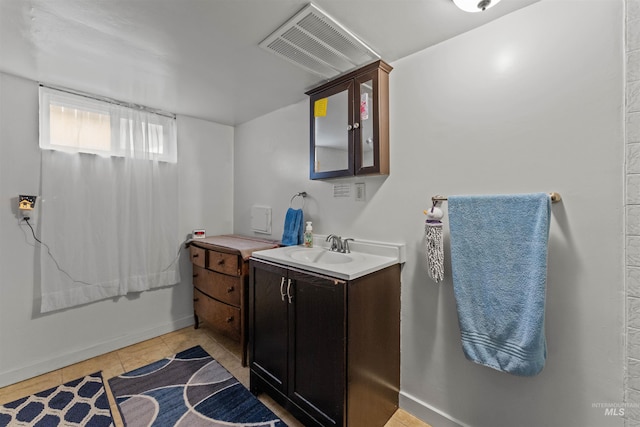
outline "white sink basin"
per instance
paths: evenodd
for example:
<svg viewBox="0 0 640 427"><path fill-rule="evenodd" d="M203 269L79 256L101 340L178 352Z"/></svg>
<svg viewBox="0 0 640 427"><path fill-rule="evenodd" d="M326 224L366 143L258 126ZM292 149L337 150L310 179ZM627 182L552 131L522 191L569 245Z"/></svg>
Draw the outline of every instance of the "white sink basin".
<svg viewBox="0 0 640 427"><path fill-rule="evenodd" d="M292 259L304 262L312 263L333 264L340 264L349 263L354 261L355 256L350 254L334 252L323 248L315 249L305 248L289 252L289 255Z"/></svg>
<svg viewBox="0 0 640 427"><path fill-rule="evenodd" d="M307 248L300 246L283 247L253 252L252 257L258 259L314 272L346 280L351 280L399 263L405 263L405 244L373 242L357 239L350 244L351 253L341 253L329 251L326 241L326 236L314 235L314 248Z"/></svg>

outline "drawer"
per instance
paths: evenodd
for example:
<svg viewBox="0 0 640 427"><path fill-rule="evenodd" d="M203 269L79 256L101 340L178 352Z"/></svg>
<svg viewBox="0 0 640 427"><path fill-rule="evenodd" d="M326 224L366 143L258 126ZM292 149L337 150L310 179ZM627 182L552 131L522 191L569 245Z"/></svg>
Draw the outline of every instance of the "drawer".
<svg viewBox="0 0 640 427"><path fill-rule="evenodd" d="M207 268L221 273L235 276L239 276L238 260L239 256L238 255L208 250L208 255Z"/></svg>
<svg viewBox="0 0 640 427"><path fill-rule="evenodd" d="M194 289L194 310L199 319L205 321L213 328L219 331L225 335L235 340L239 341L241 336L241 320L240 309L228 305L210 298L196 289Z"/></svg>
<svg viewBox="0 0 640 427"><path fill-rule="evenodd" d="M190 248L190 254L191 262L195 265L201 267L205 267L206 250L202 248L201 248L191 245Z"/></svg>
<svg viewBox="0 0 640 427"><path fill-rule="evenodd" d="M196 288L209 296L226 303L238 307L240 306L241 298L241 278L222 274L199 267L193 265L193 283Z"/></svg>

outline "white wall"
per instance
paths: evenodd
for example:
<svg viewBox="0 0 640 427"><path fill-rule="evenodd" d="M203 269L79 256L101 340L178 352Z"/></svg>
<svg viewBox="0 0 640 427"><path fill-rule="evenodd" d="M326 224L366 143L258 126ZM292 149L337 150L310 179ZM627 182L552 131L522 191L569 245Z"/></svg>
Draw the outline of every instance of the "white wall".
<svg viewBox="0 0 640 427"><path fill-rule="evenodd" d="M0 73L0 207L0 387L42 373L192 324L193 320L191 269L186 251L181 252L182 283L176 286L104 301L43 315L39 314L39 262L35 254L39 251L26 226L21 226L16 215L17 195L22 194L40 194L40 157L38 145L38 84L34 82ZM210 233L227 233L233 230L232 204L233 192L233 128L186 117L178 117L178 134L180 173L181 234L185 236L194 228L205 227Z"/></svg>
<svg viewBox="0 0 640 427"><path fill-rule="evenodd" d="M480 28L396 62L390 76L391 114L391 176L317 182L308 180L308 102L301 102L236 127L234 232L250 235L250 204L273 205L273 238L281 237L284 214L294 192L308 191L306 216L314 221L314 231L366 239L407 242L408 254L402 275L401 406L437 427L458 424L477 426L621 426L623 418L609 415L592 404L623 401L624 332L623 203L624 143L623 0L544 0ZM557 190L564 202L552 206L546 317L548 358L542 374L531 378L513 377L467 361L462 354L449 266L447 280L439 286L429 281L423 261L423 212L434 194L515 193ZM367 202L332 198L332 183L367 182Z"/></svg>
<svg viewBox="0 0 640 427"><path fill-rule="evenodd" d="M626 403L636 403L635 407L626 408L626 417L640 423L640 89L640 0L626 0L626 21L627 25L626 52L627 65L626 74L627 81L626 130L626 204L626 232L627 242L625 258L626 262L627 320L627 338Z"/></svg>

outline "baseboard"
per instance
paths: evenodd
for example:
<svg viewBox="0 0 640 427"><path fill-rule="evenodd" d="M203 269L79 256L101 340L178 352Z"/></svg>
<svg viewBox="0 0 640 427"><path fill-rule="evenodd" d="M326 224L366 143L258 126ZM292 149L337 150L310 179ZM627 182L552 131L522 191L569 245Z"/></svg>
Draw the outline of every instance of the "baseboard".
<svg viewBox="0 0 640 427"><path fill-rule="evenodd" d="M0 373L0 388L12 384L80 362L134 344L180 329L190 326L194 324L194 316L190 315L152 328L126 335L107 341L82 349L48 359L11 371Z"/></svg>
<svg viewBox="0 0 640 427"><path fill-rule="evenodd" d="M434 407L403 391L400 391L400 408L410 413L433 427L472 427L467 424L463 423L452 416Z"/></svg>

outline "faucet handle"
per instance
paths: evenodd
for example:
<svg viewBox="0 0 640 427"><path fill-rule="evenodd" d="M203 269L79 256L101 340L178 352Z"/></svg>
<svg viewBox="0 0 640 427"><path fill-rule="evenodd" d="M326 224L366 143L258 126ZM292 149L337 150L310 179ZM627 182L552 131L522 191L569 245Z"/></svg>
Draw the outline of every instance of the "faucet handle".
<svg viewBox="0 0 640 427"><path fill-rule="evenodd" d="M354 241L354 239L352 238L347 238L342 241L343 243L343 252L346 253L350 253L350 250L348 242L350 241Z"/></svg>

